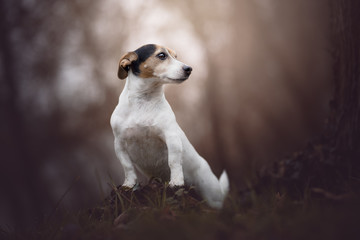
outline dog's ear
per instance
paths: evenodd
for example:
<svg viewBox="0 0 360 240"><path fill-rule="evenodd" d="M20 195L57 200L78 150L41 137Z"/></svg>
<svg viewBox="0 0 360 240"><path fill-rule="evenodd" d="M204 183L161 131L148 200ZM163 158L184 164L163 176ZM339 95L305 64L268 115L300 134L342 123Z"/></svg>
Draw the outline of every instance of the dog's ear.
<svg viewBox="0 0 360 240"><path fill-rule="evenodd" d="M128 76L128 72L130 68L131 63L137 60L138 58L137 54L134 52L129 52L125 54L121 57L121 58L119 62L118 74L118 78L120 79L124 79Z"/></svg>
<svg viewBox="0 0 360 240"><path fill-rule="evenodd" d="M171 49L167 48L166 48L169 53L172 57L176 59L177 57L177 55L175 51Z"/></svg>

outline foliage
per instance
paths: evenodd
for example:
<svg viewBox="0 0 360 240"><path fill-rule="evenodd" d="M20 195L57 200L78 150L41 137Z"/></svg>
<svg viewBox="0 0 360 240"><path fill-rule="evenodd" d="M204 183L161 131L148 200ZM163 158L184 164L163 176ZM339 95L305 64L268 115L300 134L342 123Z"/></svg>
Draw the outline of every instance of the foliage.
<svg viewBox="0 0 360 240"><path fill-rule="evenodd" d="M219 211L209 208L192 187L184 187L173 189L168 187L167 183L162 183L157 179L153 179L146 185L128 189L112 185L113 190L107 198L96 207L76 213L69 213L60 217L49 219L37 227L26 232L8 233L4 231L0 233L6 239L170 239L306 239L351 239L356 236L360 236L357 227L357 221L360 208L358 204L359 196L354 194L346 198L330 198L325 195L316 194L308 189L304 194L305 198L295 200L286 193L277 191L270 184L259 192L255 187L250 187L245 191L236 193L232 192L228 198L223 209Z"/></svg>

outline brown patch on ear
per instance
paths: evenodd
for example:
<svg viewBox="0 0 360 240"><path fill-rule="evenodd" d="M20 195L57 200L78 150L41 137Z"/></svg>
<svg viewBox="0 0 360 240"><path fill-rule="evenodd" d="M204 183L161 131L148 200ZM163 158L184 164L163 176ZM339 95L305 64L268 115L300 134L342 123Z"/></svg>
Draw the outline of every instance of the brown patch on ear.
<svg viewBox="0 0 360 240"><path fill-rule="evenodd" d="M118 78L121 79L125 79L128 75L128 73L131 63L137 60L138 58L137 54L134 52L129 52L125 54L121 57L121 58L119 62L118 74Z"/></svg>
<svg viewBox="0 0 360 240"><path fill-rule="evenodd" d="M177 55L175 51L168 48L166 48L169 53L172 57L176 59L177 57Z"/></svg>

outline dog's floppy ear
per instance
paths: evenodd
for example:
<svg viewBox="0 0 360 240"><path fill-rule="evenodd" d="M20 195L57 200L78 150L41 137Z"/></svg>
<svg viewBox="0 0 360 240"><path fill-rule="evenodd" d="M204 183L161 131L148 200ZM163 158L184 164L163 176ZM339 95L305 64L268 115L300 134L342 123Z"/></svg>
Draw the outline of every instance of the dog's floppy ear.
<svg viewBox="0 0 360 240"><path fill-rule="evenodd" d="M121 57L121 58L119 62L118 74L118 78L120 79L124 79L128 76L128 72L130 68L131 63L137 60L138 58L137 54L134 52L129 52L125 54Z"/></svg>

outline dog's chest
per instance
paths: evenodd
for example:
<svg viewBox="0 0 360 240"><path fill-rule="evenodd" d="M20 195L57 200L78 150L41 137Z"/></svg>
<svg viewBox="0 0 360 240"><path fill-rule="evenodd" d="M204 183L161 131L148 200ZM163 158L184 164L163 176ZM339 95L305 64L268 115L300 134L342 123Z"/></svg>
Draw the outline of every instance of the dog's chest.
<svg viewBox="0 0 360 240"><path fill-rule="evenodd" d="M167 147L165 143L160 136L161 132L157 127L151 126L138 125L134 125L123 130L122 139L125 143L126 150L130 158L135 165L144 173L150 177L159 177L168 180L170 175L170 171L168 165L168 154Z"/></svg>

